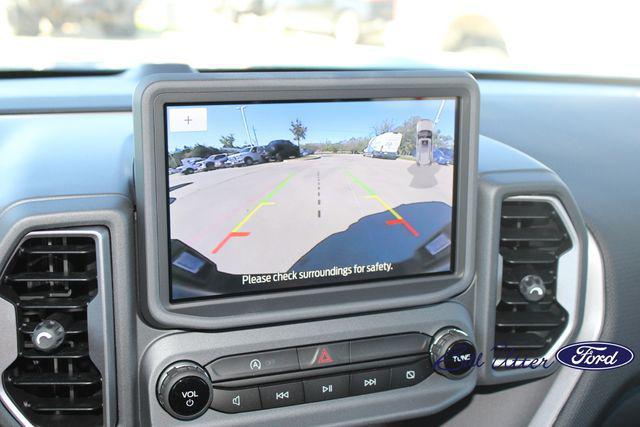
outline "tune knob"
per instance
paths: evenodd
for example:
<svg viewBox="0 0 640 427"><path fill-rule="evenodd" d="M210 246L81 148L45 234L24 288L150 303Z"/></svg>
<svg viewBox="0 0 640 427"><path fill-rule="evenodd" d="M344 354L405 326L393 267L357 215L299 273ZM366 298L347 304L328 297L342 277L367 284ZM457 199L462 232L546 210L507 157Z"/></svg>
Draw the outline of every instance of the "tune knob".
<svg viewBox="0 0 640 427"><path fill-rule="evenodd" d="M461 378L468 374L476 363L476 350L467 333L455 327L447 327L440 330L433 336L430 347L430 352L433 369L437 372L449 378Z"/></svg>
<svg viewBox="0 0 640 427"><path fill-rule="evenodd" d="M178 419L183 420L191 420L200 416L206 412L210 405L212 400L213 394L211 381L206 371L199 365L193 362L187 361L181 361L173 364L166 368L160 376L157 387L157 397L161 405L169 414Z"/></svg>

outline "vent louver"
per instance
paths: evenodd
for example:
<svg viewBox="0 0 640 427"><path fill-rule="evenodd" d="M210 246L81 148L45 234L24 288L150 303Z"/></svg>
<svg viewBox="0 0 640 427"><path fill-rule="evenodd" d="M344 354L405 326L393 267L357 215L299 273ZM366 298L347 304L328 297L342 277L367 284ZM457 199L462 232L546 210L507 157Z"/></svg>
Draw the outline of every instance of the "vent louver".
<svg viewBox="0 0 640 427"><path fill-rule="evenodd" d="M3 385L7 393L26 418L34 425L59 426L74 424L83 426L102 425L103 420L102 383L101 374L89 357L87 326L87 306L97 293L96 252L96 242L90 237L28 237L17 250L0 280L0 293L15 305L18 330L18 357L3 374ZM32 339L36 330L36 338L43 330L44 336L42 342L50 343L47 339L56 329L40 329L45 325L57 325L46 321L54 321L64 329L64 333L51 349L38 348Z"/></svg>
<svg viewBox="0 0 640 427"><path fill-rule="evenodd" d="M559 257L573 246L562 221L553 205L545 201L533 201L505 200L502 205L500 236L500 252L503 264L500 300L497 305L494 355L495 359L534 358L544 356L567 325L567 312L556 300L557 293L558 261Z"/></svg>

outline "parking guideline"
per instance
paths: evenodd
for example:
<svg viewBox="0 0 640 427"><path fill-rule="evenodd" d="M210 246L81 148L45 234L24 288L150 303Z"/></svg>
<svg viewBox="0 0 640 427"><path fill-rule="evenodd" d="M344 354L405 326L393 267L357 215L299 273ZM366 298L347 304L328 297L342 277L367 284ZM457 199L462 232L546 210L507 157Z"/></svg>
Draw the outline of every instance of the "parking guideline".
<svg viewBox="0 0 640 427"><path fill-rule="evenodd" d="M269 202L271 199L273 197L281 190L295 174L296 173L291 173L282 181L268 194L263 198L261 202Z"/></svg>
<svg viewBox="0 0 640 427"><path fill-rule="evenodd" d="M261 208L264 206L275 205L275 202L261 202L248 214L233 228L232 232L238 232L243 225Z"/></svg>
<svg viewBox="0 0 640 427"><path fill-rule="evenodd" d="M396 218L385 222L389 225L393 225L400 224L404 225L407 230L413 235L418 238L419 234L415 228L393 208L385 201L370 187L361 180L355 176L350 172L347 171L346 174L350 177L353 182L359 186L369 194L365 198L369 199L373 199L377 201L381 205L390 213Z"/></svg>
<svg viewBox="0 0 640 427"><path fill-rule="evenodd" d="M277 203L270 201L274 196L284 188L284 187L295 174L290 174L282 181L256 205L225 237L210 253L216 254L232 237L246 237L250 235L250 232L240 232L240 229L248 222L250 218L258 212L262 207L274 205Z"/></svg>
<svg viewBox="0 0 640 427"><path fill-rule="evenodd" d="M391 207L383 200L377 195L370 195L368 196L364 196L367 198L376 200L386 209L395 217L400 220L404 218L400 215Z"/></svg>

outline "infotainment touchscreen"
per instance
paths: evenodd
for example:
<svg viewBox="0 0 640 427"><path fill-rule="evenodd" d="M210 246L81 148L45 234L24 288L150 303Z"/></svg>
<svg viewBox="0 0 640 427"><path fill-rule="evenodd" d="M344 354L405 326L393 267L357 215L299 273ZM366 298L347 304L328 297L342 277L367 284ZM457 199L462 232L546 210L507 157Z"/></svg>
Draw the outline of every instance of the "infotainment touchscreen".
<svg viewBox="0 0 640 427"><path fill-rule="evenodd" d="M457 98L422 98L228 104L169 104L165 106L167 194L171 296L172 301L316 286L341 286L379 280L451 273L454 269L457 136Z"/></svg>

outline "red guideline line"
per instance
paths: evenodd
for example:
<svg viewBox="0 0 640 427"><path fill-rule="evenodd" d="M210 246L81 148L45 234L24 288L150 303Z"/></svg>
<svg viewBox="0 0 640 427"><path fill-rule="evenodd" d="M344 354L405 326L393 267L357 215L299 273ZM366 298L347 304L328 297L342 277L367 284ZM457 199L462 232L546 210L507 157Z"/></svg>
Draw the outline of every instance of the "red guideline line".
<svg viewBox="0 0 640 427"><path fill-rule="evenodd" d="M245 237L250 235L250 232L230 232L212 251L213 254L217 253L232 237Z"/></svg>
<svg viewBox="0 0 640 427"><path fill-rule="evenodd" d="M415 237L419 237L419 233L404 219L394 219L392 220L388 220L385 222L389 225L403 224Z"/></svg>

